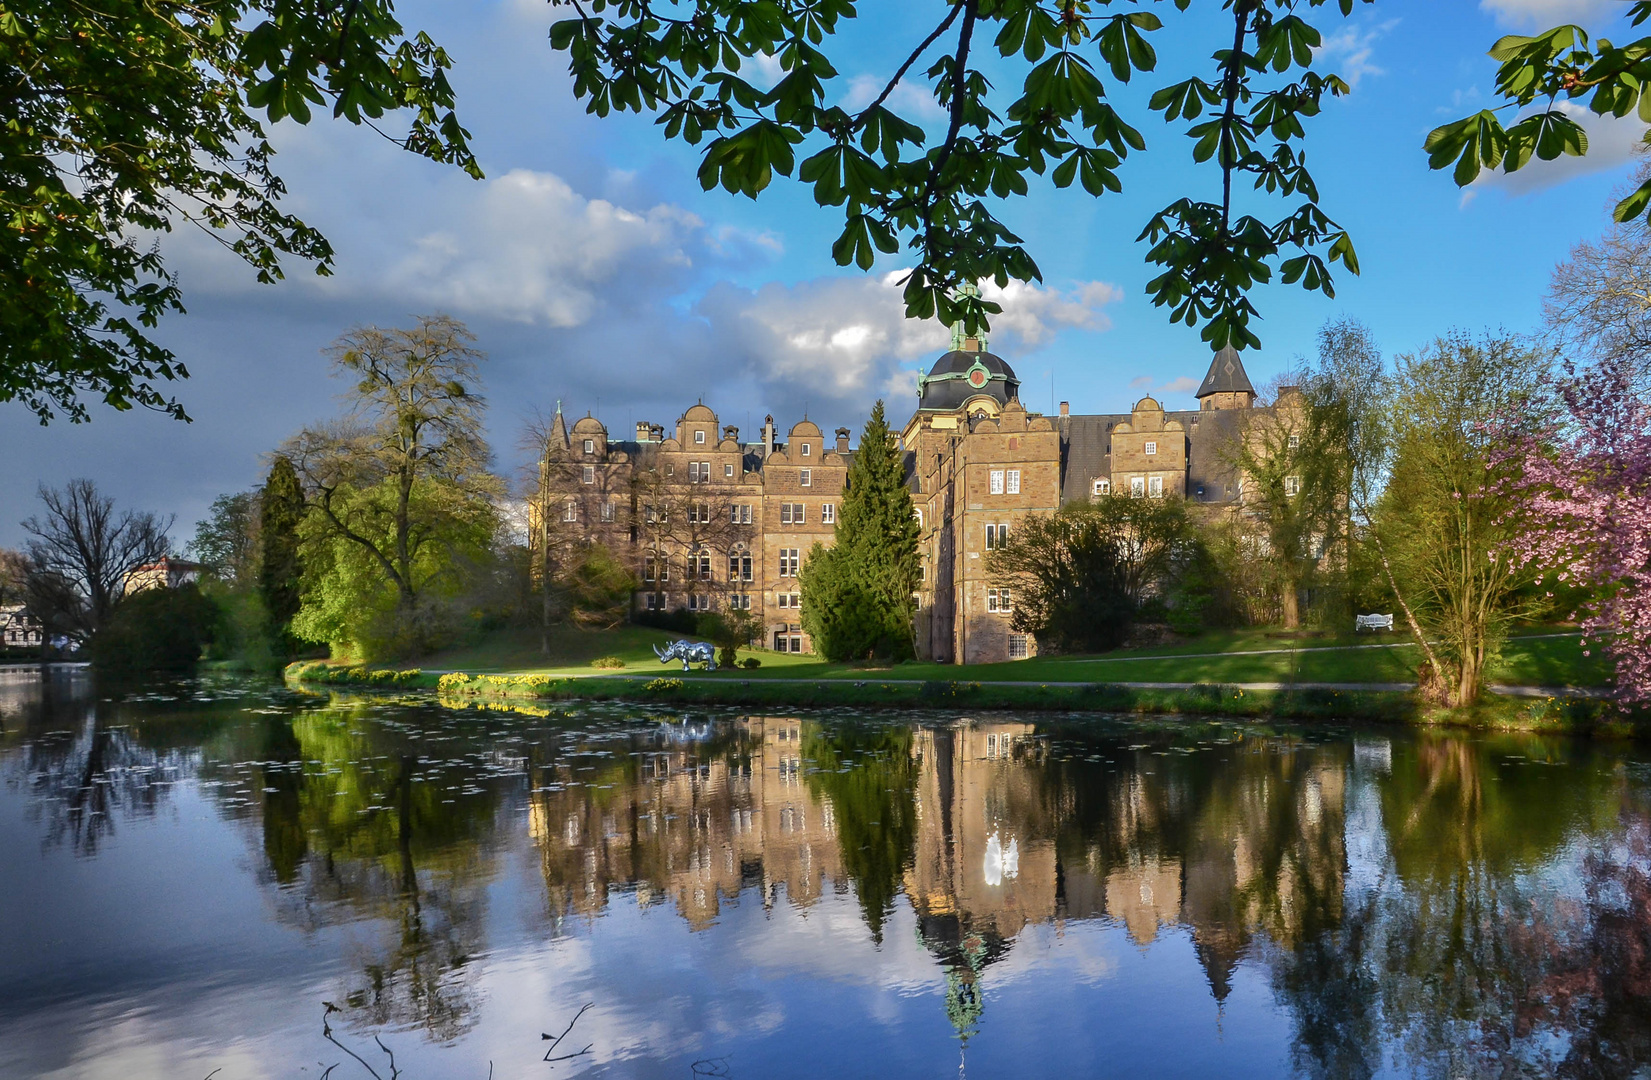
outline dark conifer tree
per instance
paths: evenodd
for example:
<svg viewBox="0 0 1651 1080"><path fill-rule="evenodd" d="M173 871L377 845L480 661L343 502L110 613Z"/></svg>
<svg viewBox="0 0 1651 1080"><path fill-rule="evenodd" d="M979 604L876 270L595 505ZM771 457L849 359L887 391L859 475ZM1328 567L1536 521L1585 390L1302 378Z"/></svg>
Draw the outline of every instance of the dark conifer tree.
<svg viewBox="0 0 1651 1080"><path fill-rule="evenodd" d="M832 549L816 546L802 572L803 618L817 650L831 660L876 656L899 660L913 657L913 594L918 584L918 528L906 480L903 452L887 424L883 402L878 400L863 431L860 446L850 466Z"/></svg>
<svg viewBox="0 0 1651 1080"><path fill-rule="evenodd" d="M284 455L277 455L262 493L260 522L261 562L259 569L259 588L266 608L273 647L278 654L291 654L293 644L289 625L301 606L298 527L304 511L304 497L293 462Z"/></svg>

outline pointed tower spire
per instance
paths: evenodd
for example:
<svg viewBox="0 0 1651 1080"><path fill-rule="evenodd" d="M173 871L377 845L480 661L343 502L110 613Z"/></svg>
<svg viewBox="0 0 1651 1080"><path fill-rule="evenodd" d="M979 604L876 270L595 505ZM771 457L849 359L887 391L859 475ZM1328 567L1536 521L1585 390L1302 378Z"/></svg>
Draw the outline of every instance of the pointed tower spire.
<svg viewBox="0 0 1651 1080"><path fill-rule="evenodd" d="M558 449L567 450L571 446L562 411L562 401L558 399L551 429L550 437L551 447Z"/></svg>
<svg viewBox="0 0 1651 1080"><path fill-rule="evenodd" d="M1256 395L1238 352L1229 345L1216 354L1196 395L1204 411L1251 407Z"/></svg>

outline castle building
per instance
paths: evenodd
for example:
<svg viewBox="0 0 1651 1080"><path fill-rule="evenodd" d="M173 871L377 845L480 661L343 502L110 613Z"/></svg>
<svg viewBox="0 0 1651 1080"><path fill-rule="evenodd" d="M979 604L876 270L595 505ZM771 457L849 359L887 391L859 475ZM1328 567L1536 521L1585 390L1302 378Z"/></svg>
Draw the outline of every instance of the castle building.
<svg viewBox="0 0 1651 1080"><path fill-rule="evenodd" d="M1236 350L1224 349L1214 359L1197 393L1198 411L1168 411L1153 397L1142 397L1129 413L1077 415L1063 402L1055 418L1028 411L1019 400L1019 382L1012 368L977 338L962 338L919 380L918 407L902 431L921 531L922 574L916 635L919 656L936 661L974 663L1024 658L1036 653L1036 640L1011 628L1015 597L989 574L987 555L1030 515L1048 515L1067 503L1118 495L1153 498L1179 496L1214 510L1237 506L1242 490L1225 449L1243 433L1245 417L1255 409L1256 394Z"/></svg>
<svg viewBox="0 0 1651 1080"><path fill-rule="evenodd" d="M1048 515L1069 502L1119 495L1149 498L1179 496L1215 511L1239 506L1243 491L1225 448L1242 435L1258 397L1237 353L1229 347L1215 356L1197 393L1199 410L1173 412L1148 395L1127 413L1074 415L1063 401L1056 417L1030 411L1019 401L1019 379L1005 360L956 327L951 348L919 380L917 408L900 432L920 534L921 574L916 632L918 656L940 662L989 663L1035 655L1036 641L1011 627L1015 597L989 574L989 554L1030 515ZM639 575L633 611L746 609L761 619L764 645L780 651L812 652L801 618L800 566L815 542L831 545L852 451L849 428L837 428L832 442L807 418L793 425L782 442L770 415L757 442L746 442L701 401L682 414L669 438L662 426L638 422L634 440L614 441L599 421L587 415L568 429L558 408L541 474L545 510L534 519L534 544L554 543L551 534L607 545Z"/></svg>

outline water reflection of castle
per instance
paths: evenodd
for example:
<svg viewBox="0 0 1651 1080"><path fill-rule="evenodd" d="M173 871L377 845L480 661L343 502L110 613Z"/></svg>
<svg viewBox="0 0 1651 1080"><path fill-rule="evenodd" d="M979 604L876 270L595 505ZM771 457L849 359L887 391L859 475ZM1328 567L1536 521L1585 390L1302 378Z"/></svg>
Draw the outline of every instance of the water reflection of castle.
<svg viewBox="0 0 1651 1080"><path fill-rule="evenodd" d="M769 905L782 887L790 904L809 906L828 888L877 894L858 841L907 813L912 826L887 891L903 891L916 915L919 937L947 973L947 1012L962 1035L980 1019L980 976L1030 923L1114 919L1144 949L1168 927L1186 928L1218 1002L1227 996L1235 967L1257 933L1286 948L1341 918L1345 760L1341 751L1253 738L1203 746L1089 744L1091 761L1053 752L1032 724L969 721L903 733L904 762L882 762L873 803L862 803L820 781L839 772L822 755L835 745L831 732L795 719L750 718L704 742L666 742L631 758L632 777L560 774L536 776L530 820L556 917L599 912L617 889L646 905L670 898L695 930L710 925L723 903L752 889ZM841 759L863 769L871 757Z"/></svg>

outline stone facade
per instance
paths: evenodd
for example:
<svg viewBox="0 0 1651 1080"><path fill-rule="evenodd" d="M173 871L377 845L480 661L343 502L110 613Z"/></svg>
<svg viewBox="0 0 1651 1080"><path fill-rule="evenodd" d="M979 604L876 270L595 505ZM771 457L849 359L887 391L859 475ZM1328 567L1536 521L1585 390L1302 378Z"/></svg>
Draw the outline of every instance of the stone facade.
<svg viewBox="0 0 1651 1080"><path fill-rule="evenodd" d="M1027 410L1018 399L1019 382L1011 366L976 338L955 336L954 346L919 381L919 405L900 433L920 532L921 577L915 632L919 657L945 662L995 662L1036 655L1036 641L1010 627L1016 598L987 572L988 554L1029 515L1048 515L1066 503L1110 496L1181 497L1215 511L1240 506L1243 485L1228 463L1227 449L1258 412L1255 392L1236 352L1226 349L1215 357L1198 393L1199 410L1170 411L1148 396L1124 414L1073 415L1064 402L1054 418ZM846 427L829 443L818 426L804 418L780 441L770 415L757 442L742 442L736 427L720 427L715 412L701 402L686 410L668 438L663 427L639 422L634 440L612 441L602 423L587 415L568 430L558 410L541 474L549 513L533 516L536 545L558 531L565 537L604 544L625 558L640 578L633 610L749 610L761 618L765 647L797 652L813 651L800 619L800 567L815 542L831 545L852 452Z"/></svg>
<svg viewBox="0 0 1651 1080"><path fill-rule="evenodd" d="M851 454L848 429L838 429L830 443L817 425L804 418L780 441L770 415L757 442L741 442L738 427L720 426L715 412L701 403L686 410L668 438L662 427L639 422L634 440L614 441L600 422L588 415L568 427L558 411L540 476L545 508L530 506L530 530L535 548L546 542L599 542L616 553L635 571L641 585L633 600L634 610L749 610L763 622L763 645L778 651L812 652L800 615L800 568L815 543L831 544Z"/></svg>
<svg viewBox="0 0 1651 1080"><path fill-rule="evenodd" d="M919 656L942 662L996 662L1036 655L1036 640L1011 628L1015 597L988 573L989 552L1028 515L1047 515L1066 503L1112 496L1181 497L1215 511L1239 507L1243 486L1228 463L1231 440L1244 437L1247 419L1256 414L1255 393L1236 351L1218 353L1199 391L1199 411L1168 411L1153 397L1143 397L1128 414L1073 415L1064 402L1055 418L1027 411L1018 399L1018 381L1011 367L974 340L965 340L920 380L918 407L901 433L921 530L922 571L916 632Z"/></svg>

